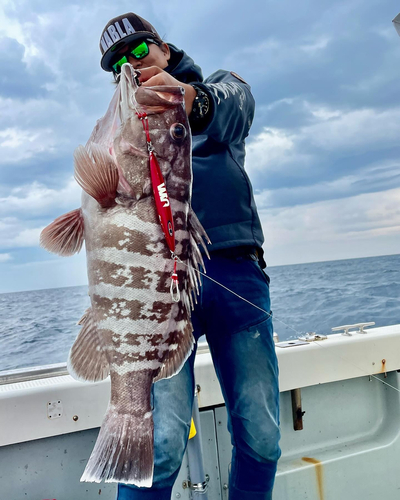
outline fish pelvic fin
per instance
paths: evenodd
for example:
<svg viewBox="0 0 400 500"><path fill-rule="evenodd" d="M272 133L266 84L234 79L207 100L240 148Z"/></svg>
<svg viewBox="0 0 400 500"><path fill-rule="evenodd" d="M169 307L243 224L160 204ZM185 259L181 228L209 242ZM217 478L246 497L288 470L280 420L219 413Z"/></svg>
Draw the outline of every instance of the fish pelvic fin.
<svg viewBox="0 0 400 500"><path fill-rule="evenodd" d="M74 175L76 180L83 190L95 199L100 204L102 208L107 208L114 205L119 179L117 166L113 158L105 147L97 144L92 143L86 147L81 145L76 148L74 155L75 171Z"/></svg>
<svg viewBox="0 0 400 500"><path fill-rule="evenodd" d="M67 368L71 376L77 380L85 382L88 381L96 382L104 379L109 375L110 369L109 363L104 353L101 343L101 339L97 331L96 325L94 321L92 309L88 308L78 323L78 324L83 325L70 351L67 364Z"/></svg>
<svg viewBox="0 0 400 500"><path fill-rule="evenodd" d="M81 250L84 239L84 223L81 209L76 209L59 217L42 230L40 237L40 245L47 250L61 256L71 256Z"/></svg>

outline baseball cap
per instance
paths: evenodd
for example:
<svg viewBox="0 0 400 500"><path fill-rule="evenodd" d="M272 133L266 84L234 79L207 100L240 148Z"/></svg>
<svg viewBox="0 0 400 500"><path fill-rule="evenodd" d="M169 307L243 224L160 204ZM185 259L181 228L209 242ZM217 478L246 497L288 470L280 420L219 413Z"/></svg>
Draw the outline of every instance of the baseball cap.
<svg viewBox="0 0 400 500"><path fill-rule="evenodd" d="M112 72L112 68L110 63L116 51L136 40L150 37L158 42L162 42L161 38L153 26L148 21L133 13L127 13L110 20L107 24L102 33L100 41L100 50L102 54L101 63L101 67L106 71Z"/></svg>

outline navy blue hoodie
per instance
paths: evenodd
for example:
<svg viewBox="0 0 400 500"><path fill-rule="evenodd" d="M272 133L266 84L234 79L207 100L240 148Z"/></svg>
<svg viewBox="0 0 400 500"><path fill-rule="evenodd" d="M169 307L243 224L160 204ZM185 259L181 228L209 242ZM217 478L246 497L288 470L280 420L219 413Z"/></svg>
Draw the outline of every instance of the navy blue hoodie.
<svg viewBox="0 0 400 500"><path fill-rule="evenodd" d="M205 128L200 132L193 132L192 156L193 176L193 189L192 206L212 241L211 251L241 246L261 247L264 239L260 221L257 212L250 181L244 169L245 151L245 139L248 135L254 114L255 103L248 84L228 71L219 70L203 80L202 71L186 53L169 44L171 52L171 58L166 71L183 83L194 83L209 95L211 102L211 115Z"/></svg>

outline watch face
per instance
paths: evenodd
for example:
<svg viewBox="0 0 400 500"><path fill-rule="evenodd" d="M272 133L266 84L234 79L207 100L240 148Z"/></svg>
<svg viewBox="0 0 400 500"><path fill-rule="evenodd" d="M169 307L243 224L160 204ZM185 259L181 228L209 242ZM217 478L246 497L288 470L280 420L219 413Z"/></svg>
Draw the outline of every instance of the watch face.
<svg viewBox="0 0 400 500"><path fill-rule="evenodd" d="M205 116L209 110L209 99L207 95L207 94L200 89L198 89L198 94L195 100L196 103L197 113L200 119L201 118Z"/></svg>
<svg viewBox="0 0 400 500"><path fill-rule="evenodd" d="M200 112L201 116L203 116L207 114L209 107L208 98L207 98L200 102Z"/></svg>

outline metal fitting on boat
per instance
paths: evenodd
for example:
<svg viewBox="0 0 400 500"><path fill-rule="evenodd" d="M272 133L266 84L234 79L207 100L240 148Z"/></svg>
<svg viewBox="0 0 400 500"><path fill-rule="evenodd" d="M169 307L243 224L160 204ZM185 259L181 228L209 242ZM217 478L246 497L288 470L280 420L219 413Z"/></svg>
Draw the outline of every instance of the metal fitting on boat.
<svg viewBox="0 0 400 500"><path fill-rule="evenodd" d="M349 325L345 325L332 328L332 332L339 332L343 329L342 335L347 336L351 336L355 333L367 334L369 332L364 330L364 328L370 326L374 326L376 322L363 322L365 323L360 323ZM358 331L350 333L349 331L350 329L354 329L358 327Z"/></svg>
<svg viewBox="0 0 400 500"><path fill-rule="evenodd" d="M319 341L327 339L327 336L325 335L318 334L314 332L307 332L304 337L299 337L298 339L305 342L310 342Z"/></svg>
<svg viewBox="0 0 400 500"><path fill-rule="evenodd" d="M208 489L208 485L210 478L208 474L206 474L205 477L205 481L201 483L192 483L189 481L188 480L188 485L191 490L200 494L205 494Z"/></svg>

